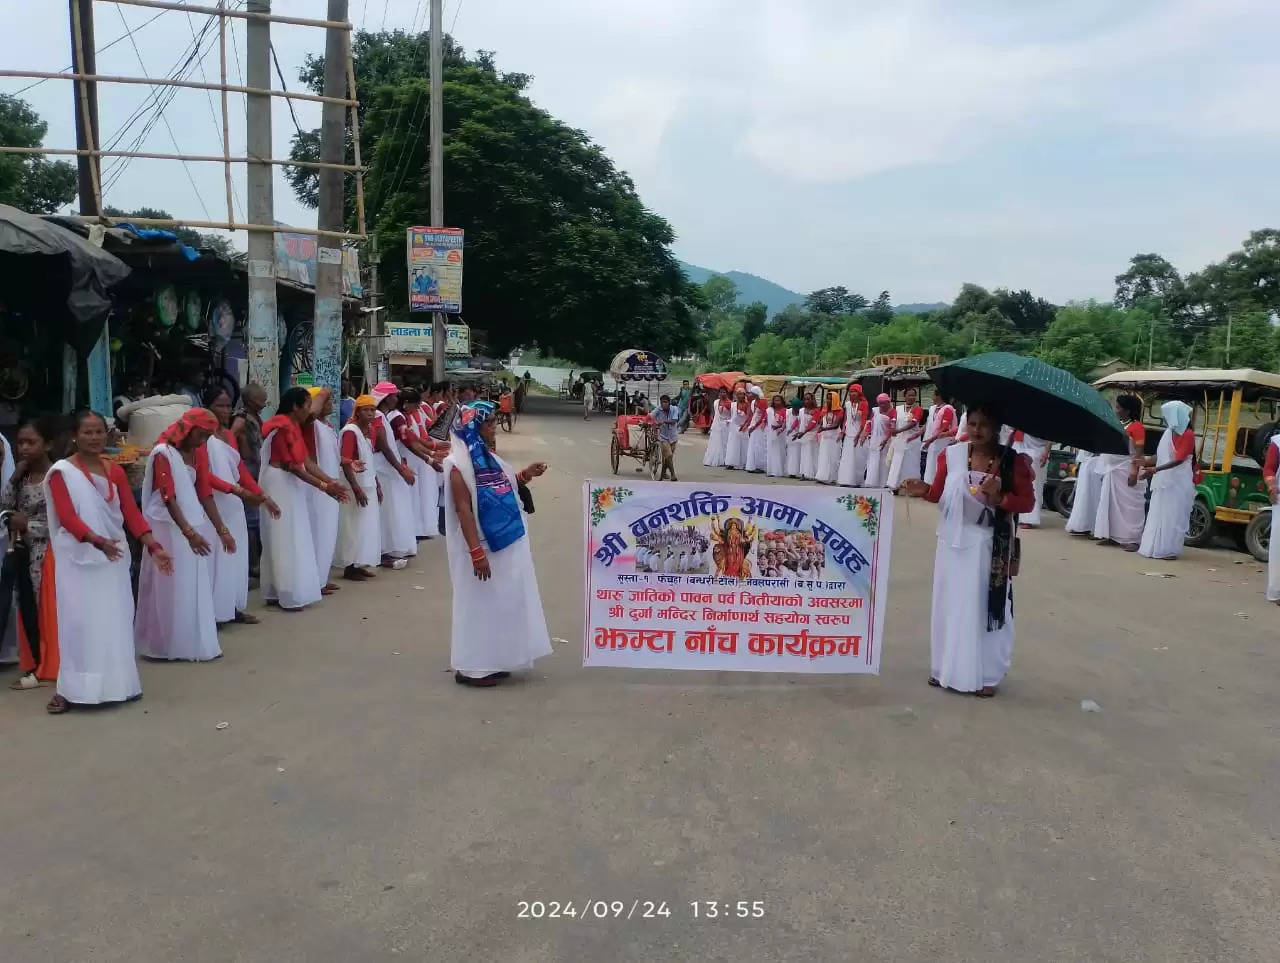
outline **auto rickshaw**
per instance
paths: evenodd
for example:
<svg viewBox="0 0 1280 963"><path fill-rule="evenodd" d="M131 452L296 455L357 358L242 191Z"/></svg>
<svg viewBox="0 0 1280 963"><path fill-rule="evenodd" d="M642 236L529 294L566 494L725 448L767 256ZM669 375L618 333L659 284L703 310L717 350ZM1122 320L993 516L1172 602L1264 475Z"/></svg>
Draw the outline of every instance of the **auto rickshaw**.
<svg viewBox="0 0 1280 963"><path fill-rule="evenodd" d="M1192 509L1186 544L1199 547L1209 544L1216 534L1232 535L1239 546L1261 561L1267 560L1271 512L1259 513L1270 504L1261 471L1269 436L1276 430L1277 406L1280 401L1280 375L1249 369L1185 369L1118 372L1098 380L1093 386L1110 395L1124 393L1135 394L1144 401L1144 424L1147 428L1146 454L1153 456L1164 428L1158 412L1163 401L1180 400L1194 408L1192 426L1197 438L1197 495Z"/></svg>

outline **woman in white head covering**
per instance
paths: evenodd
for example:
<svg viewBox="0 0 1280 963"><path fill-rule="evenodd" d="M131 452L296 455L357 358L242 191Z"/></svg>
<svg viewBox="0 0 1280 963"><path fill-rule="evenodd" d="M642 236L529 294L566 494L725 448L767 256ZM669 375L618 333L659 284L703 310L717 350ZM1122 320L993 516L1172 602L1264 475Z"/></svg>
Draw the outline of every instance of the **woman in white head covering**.
<svg viewBox="0 0 1280 963"><path fill-rule="evenodd" d="M1196 495L1194 479L1195 445L1194 431L1190 430L1191 408L1181 401L1171 401L1161 405L1161 414L1166 426L1153 459L1147 459L1147 466L1142 469L1142 477L1151 479L1151 498L1139 551L1145 557L1168 560L1179 558L1189 526L1189 517Z"/></svg>

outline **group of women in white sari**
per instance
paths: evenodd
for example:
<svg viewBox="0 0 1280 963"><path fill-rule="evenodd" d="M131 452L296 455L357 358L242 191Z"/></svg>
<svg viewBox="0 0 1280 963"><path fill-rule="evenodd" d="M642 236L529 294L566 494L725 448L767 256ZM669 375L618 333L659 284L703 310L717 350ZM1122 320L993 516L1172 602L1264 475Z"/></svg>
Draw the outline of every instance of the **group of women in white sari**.
<svg viewBox="0 0 1280 963"><path fill-rule="evenodd" d="M887 393L878 396L874 410L863 396L860 384L852 382L842 403L839 393L831 391L821 407L815 394L808 391L789 411L782 396L776 394L768 404L753 386L739 385L732 396L723 388L714 402L704 465L847 487L902 488L905 482L928 474L940 451L955 440L957 431L956 410L939 395L927 413L918 406L915 389L905 390L903 403L895 407Z"/></svg>
<svg viewBox="0 0 1280 963"><path fill-rule="evenodd" d="M391 566L416 550L417 540L437 534L441 463L448 446L427 435L437 407L423 408L420 396L385 383L355 401L354 414L339 436L327 422L334 405L329 390L294 388L284 392L276 415L263 425L260 476L253 479L230 432L231 398L222 390L205 395L208 408L190 408L160 436L147 457L138 509L123 469L104 456L108 428L102 416L87 411L76 418L73 455L41 468L47 508L49 594L56 606L57 666L50 680L34 658L14 688L34 688L53 680L57 689L48 711L58 714L73 706L129 701L142 694L135 657L169 661L208 661L220 657L219 627L230 622L257 623L248 612L249 567L245 505L262 506L261 594L268 604L296 611L338 590L329 575L336 564L352 581L369 578L376 564ZM134 603L126 531L144 545ZM404 487L389 498L377 473L380 455ZM383 538L388 517L396 525L390 545ZM398 402L380 414L379 402Z"/></svg>

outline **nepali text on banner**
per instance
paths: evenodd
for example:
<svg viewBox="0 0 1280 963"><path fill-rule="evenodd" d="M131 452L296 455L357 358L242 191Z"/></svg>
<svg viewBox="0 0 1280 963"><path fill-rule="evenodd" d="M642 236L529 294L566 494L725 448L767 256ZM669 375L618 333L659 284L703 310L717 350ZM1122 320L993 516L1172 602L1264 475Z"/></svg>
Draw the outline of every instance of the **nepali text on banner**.
<svg viewBox="0 0 1280 963"><path fill-rule="evenodd" d="M880 490L837 489L790 485L689 484L654 482L601 483L588 480L584 487L586 522L586 632L583 661L586 666L814 673L879 673L892 536L893 499Z"/></svg>

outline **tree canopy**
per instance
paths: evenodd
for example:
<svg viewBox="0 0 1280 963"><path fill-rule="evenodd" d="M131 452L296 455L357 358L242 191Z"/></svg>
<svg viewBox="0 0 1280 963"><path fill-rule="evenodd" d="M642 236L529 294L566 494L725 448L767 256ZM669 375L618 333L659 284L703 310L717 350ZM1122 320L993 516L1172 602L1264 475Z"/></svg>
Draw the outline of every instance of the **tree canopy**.
<svg viewBox="0 0 1280 963"><path fill-rule="evenodd" d="M634 346L674 355L697 346L702 292L685 278L670 249L675 234L664 219L644 207L631 180L583 132L569 127L534 105L524 93L530 77L498 70L493 53L481 51L471 58L447 36L443 66L445 211L447 224L465 229L464 320L487 333L491 351L498 355L523 344L599 366L622 348ZM384 291L393 310L407 307L406 228L429 221L427 34L358 32L353 47L361 103L361 140L367 172L367 219L379 245ZM289 177L302 201L316 204L315 171L294 167ZM318 131L294 137L294 158L318 158ZM319 93L324 59L310 57L300 79Z"/></svg>
<svg viewBox="0 0 1280 963"><path fill-rule="evenodd" d="M73 201L77 194L77 178L75 166L65 161L50 161L41 154L0 154L0 202L37 214L53 213ZM6 146L41 147L48 126L26 102L13 96L0 94L0 142Z"/></svg>

